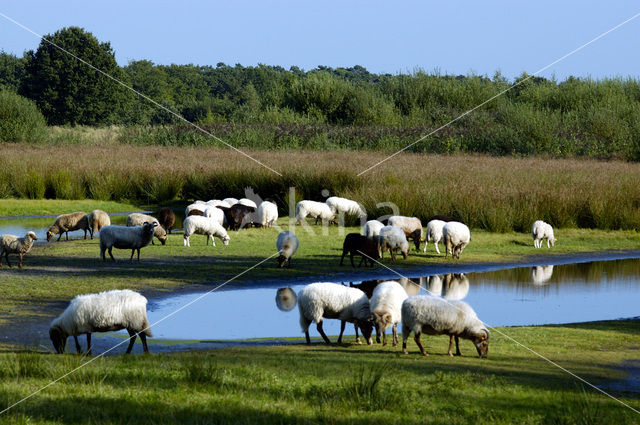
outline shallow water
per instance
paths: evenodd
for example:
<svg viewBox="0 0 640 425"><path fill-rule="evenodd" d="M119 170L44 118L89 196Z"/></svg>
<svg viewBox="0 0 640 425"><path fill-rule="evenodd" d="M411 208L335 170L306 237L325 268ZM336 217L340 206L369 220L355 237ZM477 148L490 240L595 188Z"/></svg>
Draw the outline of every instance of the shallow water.
<svg viewBox="0 0 640 425"><path fill-rule="evenodd" d="M401 281L410 294L430 292L448 299L460 299L470 304L481 319L491 326L504 326L562 323L624 318L640 316L640 259L612 260L576 264L515 268L486 272L418 277L412 277L413 284L405 279ZM215 340L302 336L299 325L299 314L297 308L287 313L277 309L275 302L277 286L263 287L221 289L207 295L203 293L181 294L149 303L149 317L154 335L159 338L193 340ZM339 320L326 320L324 328L327 335L337 335L339 331ZM160 323L154 323L181 308L185 308ZM353 335L353 325L348 324L345 334ZM310 335L318 336L315 325L311 324ZM297 292L305 285L293 285L293 290ZM365 285L370 287L376 282L368 280Z"/></svg>

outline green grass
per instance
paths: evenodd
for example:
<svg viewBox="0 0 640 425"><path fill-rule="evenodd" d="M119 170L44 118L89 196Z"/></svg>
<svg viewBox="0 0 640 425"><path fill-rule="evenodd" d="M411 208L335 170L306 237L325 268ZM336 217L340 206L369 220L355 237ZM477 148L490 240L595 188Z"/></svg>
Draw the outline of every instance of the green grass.
<svg viewBox="0 0 640 425"><path fill-rule="evenodd" d="M128 212L139 211L141 207L128 203L124 203L112 201L104 201L87 199L77 200L41 199L21 199L9 198L7 199L0 199L0 216L46 215L56 215L80 211L84 211L88 213L95 209L100 209L109 213L120 212Z"/></svg>
<svg viewBox="0 0 640 425"><path fill-rule="evenodd" d="M147 424L182 423L345 423L550 424L637 424L638 415L615 401L581 384L572 377L493 331L488 359L479 359L470 341L461 341L462 358L446 356L448 340L445 336L422 338L430 357L422 357L410 338L408 355L402 355L399 348L347 344L327 346L323 344L228 348L205 352L118 356L98 359L17 406L0 418L2 423L86 423L103 424L130 423ZM624 372L613 369L622 361L636 358L640 345L640 329L637 321L611 321L559 326L498 328L503 332L594 384L600 384L626 377ZM0 353L0 407L9 405L83 363L88 358L72 355L56 355L33 352ZM638 410L640 406L637 394L615 392L615 396Z"/></svg>

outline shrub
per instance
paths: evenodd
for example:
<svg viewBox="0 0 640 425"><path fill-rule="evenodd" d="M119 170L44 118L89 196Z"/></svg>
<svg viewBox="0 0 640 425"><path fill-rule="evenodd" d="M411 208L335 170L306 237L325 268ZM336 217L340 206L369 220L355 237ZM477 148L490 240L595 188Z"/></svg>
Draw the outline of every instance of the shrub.
<svg viewBox="0 0 640 425"><path fill-rule="evenodd" d="M35 104L30 100L15 93L5 90L0 90L0 141L9 142L41 142L45 140L47 129L45 119Z"/></svg>

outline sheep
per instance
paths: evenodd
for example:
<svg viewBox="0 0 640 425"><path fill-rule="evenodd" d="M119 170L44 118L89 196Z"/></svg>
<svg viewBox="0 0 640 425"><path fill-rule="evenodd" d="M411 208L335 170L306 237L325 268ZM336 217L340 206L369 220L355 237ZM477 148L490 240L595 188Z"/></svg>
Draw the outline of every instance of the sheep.
<svg viewBox="0 0 640 425"><path fill-rule="evenodd" d="M157 224L154 229L154 236L160 241L162 245L166 245L167 235L166 231L160 226L159 221L155 218L151 216L145 214L137 213L132 213L127 216L126 222L126 226L130 227L133 226L142 226L145 222L152 223L152 222ZM153 245L153 239L152 242Z"/></svg>
<svg viewBox="0 0 640 425"><path fill-rule="evenodd" d="M125 328L129 334L129 345L126 351L127 355L131 352L137 335L139 335L143 345L144 353L149 353L146 337L152 337L146 311L147 299L139 293L127 289L123 290L114 290L93 294L81 295L74 297L65 311L51 322L49 333L54 348L58 354L64 353L67 338L73 335L78 354L83 353L78 340L78 335L87 334L87 354L91 355L91 332L100 332L117 331Z"/></svg>
<svg viewBox="0 0 640 425"><path fill-rule="evenodd" d="M243 205L257 209L257 207L256 202L247 198L242 198L238 200L238 204Z"/></svg>
<svg viewBox="0 0 640 425"><path fill-rule="evenodd" d="M403 287L397 281L385 281L376 286L370 301L370 308L377 334L382 333L383 345L386 345L386 329L391 326L393 335L393 347L397 346L398 341L397 332L397 325L401 320L401 310L403 301L408 297L407 293ZM380 342L378 335L377 342Z"/></svg>
<svg viewBox="0 0 640 425"><path fill-rule="evenodd" d="M196 203L199 201L197 201L185 207L185 217L189 216L191 214L189 214L191 210L198 210L202 212L204 212L204 210L209 206L205 203Z"/></svg>
<svg viewBox="0 0 640 425"><path fill-rule="evenodd" d="M340 262L340 266L342 266L345 255L349 253L352 267L355 267L353 259L354 255L361 255L361 260L358 266L359 268L364 261L365 266L367 266L367 260L372 268L374 264L374 259L379 259L377 243L366 237L357 233L350 233L345 236L343 246L343 250Z"/></svg>
<svg viewBox="0 0 640 425"><path fill-rule="evenodd" d="M454 338L456 345L456 356L461 355L459 348L459 338L469 339L473 342L480 357L487 358L489 339L489 331L479 319L474 311L467 303L460 301L449 301L439 298L426 295L417 295L406 298L401 307L403 340L402 353L407 354L406 342L411 332L415 334L414 339L419 348L422 355L427 356L428 354L422 345L420 339L422 333L433 335L450 335L448 355L453 356L452 349Z"/></svg>
<svg viewBox="0 0 640 425"><path fill-rule="evenodd" d="M271 227L275 223L278 218L278 207L274 202L270 201L263 201L258 207L255 219L262 227L267 228Z"/></svg>
<svg viewBox="0 0 640 425"><path fill-rule="evenodd" d="M433 240L436 252L440 255L438 244L443 237L442 230L446 222L442 220L433 219L427 223L425 235L426 239L424 248L423 252L425 252L426 254L428 242Z"/></svg>
<svg viewBox="0 0 640 425"><path fill-rule="evenodd" d="M187 217L190 216L203 216L205 215L204 211L196 208L192 208L194 209L190 209L187 215Z"/></svg>
<svg viewBox="0 0 640 425"><path fill-rule="evenodd" d="M2 255L4 255L8 266L11 267L9 259L9 254L18 254L19 258L19 262L18 267L22 269L23 255L28 253L33 245L33 241L38 239L34 232L30 231L25 236L21 238L17 236L8 234L2 235L0 238L0 267L2 267Z"/></svg>
<svg viewBox="0 0 640 425"><path fill-rule="evenodd" d="M87 218L90 235L93 240L93 235L99 231L103 227L111 224L110 218L107 213L101 210L97 209L89 213Z"/></svg>
<svg viewBox="0 0 640 425"><path fill-rule="evenodd" d="M105 252L107 249L111 258L115 262L112 252L113 247L120 249L131 249L131 254L130 261L132 261L134 253L137 249L137 260L140 261L140 249L147 246L152 240L154 235L154 229L158 226L158 222L146 222L141 226L136 226L132 227L112 225L103 227L100 232L100 257L106 262Z"/></svg>
<svg viewBox="0 0 640 425"><path fill-rule="evenodd" d="M52 226L47 230L47 241L50 241L55 234L59 234L57 241L61 240L62 233L66 233L66 240L68 240L68 231L84 230L84 239L87 239L87 232L89 229L89 224L87 214L83 212L74 212L74 213L59 215Z"/></svg>
<svg viewBox="0 0 640 425"><path fill-rule="evenodd" d="M458 222L462 222L461 220L454 218L450 216L442 215L437 214L427 219L427 222L434 220L438 220L446 222L456 221Z"/></svg>
<svg viewBox="0 0 640 425"><path fill-rule="evenodd" d="M173 227L175 223L175 214L172 209L167 207L162 207L158 212L158 221L161 226L165 229L168 234L170 234Z"/></svg>
<svg viewBox="0 0 640 425"><path fill-rule="evenodd" d="M409 244L403 230L394 226L384 226L380 231L377 242L378 246L378 253L380 258L383 258L384 251L388 249L391 255L393 262L396 258L395 250L400 249L404 259L407 259L409 250Z"/></svg>
<svg viewBox="0 0 640 425"><path fill-rule="evenodd" d="M534 247L541 248L543 240L546 239L548 248L555 246L555 239L553 229L551 225L541 220L538 220L533 223L532 228L532 235L534 242Z"/></svg>
<svg viewBox="0 0 640 425"><path fill-rule="evenodd" d="M295 253L299 245L299 241L294 232L290 231L283 231L278 234L276 243L276 247L280 255L278 258L278 267L281 268L288 264L289 268L291 264L291 258Z"/></svg>
<svg viewBox="0 0 640 425"><path fill-rule="evenodd" d="M456 273L452 274L450 273L445 275L442 287L442 297L447 300L451 300L451 301L464 299L467 295L469 291L469 281L467 277L462 273Z"/></svg>
<svg viewBox="0 0 640 425"><path fill-rule="evenodd" d="M228 208L232 207L230 206L232 205L223 200L219 200L213 199L215 200L210 200L205 203L209 206L216 207L220 206Z"/></svg>
<svg viewBox="0 0 640 425"><path fill-rule="evenodd" d="M330 208L336 216L339 215L344 215L351 214L356 215L361 218L366 217L366 211L355 201L344 198L334 196L328 198L325 202Z"/></svg>
<svg viewBox="0 0 640 425"><path fill-rule="evenodd" d="M319 333L327 344L332 343L324 332L322 326L323 318L334 318L342 320L341 331L337 343L341 343L346 322L353 323L360 328L368 344L372 344L371 336L372 328L369 299L361 290L329 282L319 282L309 284L299 291L297 295L297 300L300 316L300 323L302 330L305 334L307 344L311 344L308 328L311 323L315 322Z"/></svg>
<svg viewBox="0 0 640 425"><path fill-rule="evenodd" d="M253 216L254 211L255 213L255 208L238 203L234 205L230 208L220 207L216 207L223 211L225 217L224 218L230 230L238 230L242 227L246 226L252 222Z"/></svg>
<svg viewBox="0 0 640 425"><path fill-rule="evenodd" d="M203 216L206 217L214 219L214 220L222 226L225 224L225 215L223 210L218 207L208 207L204 212ZM191 210L194 211L196 210Z"/></svg>
<svg viewBox="0 0 640 425"><path fill-rule="evenodd" d="M377 220L370 220L365 223L364 228L364 236L372 240L376 241L380 230L384 225L383 223Z"/></svg>
<svg viewBox="0 0 640 425"><path fill-rule="evenodd" d="M226 202L230 207L238 203L238 199L230 197L228 198L223 199L223 202Z"/></svg>
<svg viewBox="0 0 640 425"><path fill-rule="evenodd" d="M388 220L388 225L398 227L402 229L408 239L411 238L415 245L416 251L420 251L419 250L420 243L422 239L422 224L419 218L415 217L397 216L391 216Z"/></svg>
<svg viewBox="0 0 640 425"><path fill-rule="evenodd" d="M545 266L535 266L531 268L531 278L535 286L536 285L544 285L548 283L552 276L554 265L547 265Z"/></svg>
<svg viewBox="0 0 640 425"><path fill-rule="evenodd" d="M303 221L307 216L316 219L316 225L321 219L324 225L325 222L332 223L336 223L336 215L326 203L319 202L308 200L304 200L296 203L296 220L299 225L302 225Z"/></svg>
<svg viewBox="0 0 640 425"><path fill-rule="evenodd" d="M450 251L454 259L459 259L462 251L468 244L470 240L470 233L469 229L465 224L458 222L448 222L443 227L443 236L445 247L445 259Z"/></svg>
<svg viewBox="0 0 640 425"><path fill-rule="evenodd" d="M190 241L189 239L192 234L199 234L208 236L206 244L207 246L210 238L212 242L212 246L215 246L214 235L223 241L223 245L228 246L230 239L227 232L215 219L207 217L191 216L185 219L183 223L184 239L184 246L190 247Z"/></svg>

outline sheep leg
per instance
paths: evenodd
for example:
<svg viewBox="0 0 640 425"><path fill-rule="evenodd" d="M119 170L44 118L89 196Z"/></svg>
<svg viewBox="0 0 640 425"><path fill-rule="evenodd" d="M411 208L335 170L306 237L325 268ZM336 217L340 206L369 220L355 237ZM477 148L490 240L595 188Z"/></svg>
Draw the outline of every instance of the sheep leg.
<svg viewBox="0 0 640 425"><path fill-rule="evenodd" d="M385 346L386 346L387 342L386 344L386 329L383 329L382 332L382 345Z"/></svg>
<svg viewBox="0 0 640 425"><path fill-rule="evenodd" d="M308 330L308 328L305 332L306 343L309 344L311 343L309 334Z"/></svg>
<svg viewBox="0 0 640 425"><path fill-rule="evenodd" d="M140 258L140 248L138 248L137 251L137 261L139 264Z"/></svg>
<svg viewBox="0 0 640 425"><path fill-rule="evenodd" d="M325 343L329 344L331 343L329 339L324 332L322 326L322 321L321 321L317 323L317 329L320 334L325 342Z"/></svg>
<svg viewBox="0 0 640 425"><path fill-rule="evenodd" d="M108 252L113 262L114 261L115 263L115 259L112 254L112 249L114 248L110 247L108 250Z"/></svg>
<svg viewBox="0 0 640 425"><path fill-rule="evenodd" d="M87 238L87 231L88 230L84 229L84 238L82 239L86 240Z"/></svg>
<svg viewBox="0 0 640 425"><path fill-rule="evenodd" d="M130 262L132 262L135 251L135 249L132 249L130 260Z"/></svg>
<svg viewBox="0 0 640 425"><path fill-rule="evenodd" d="M59 235L58 239L56 240L59 241L60 241L62 235L62 231Z"/></svg>
<svg viewBox="0 0 640 425"><path fill-rule="evenodd" d="M376 320L374 323L374 325L376 333L376 343L381 343L380 335L380 331L379 326Z"/></svg>
<svg viewBox="0 0 640 425"><path fill-rule="evenodd" d="M421 338L420 340L421 335L420 333L416 333L414 337L414 339L421 352L422 355L424 356L428 356L428 354L424 348L421 343Z"/></svg>
<svg viewBox="0 0 640 425"><path fill-rule="evenodd" d="M78 354L82 354L82 350L80 344L76 335L74 335L74 337L76 348Z"/></svg>
<svg viewBox="0 0 640 425"><path fill-rule="evenodd" d="M10 262L9 259L9 254L6 250L5 252L5 256L7 264L10 268L12 267Z"/></svg>
<svg viewBox="0 0 640 425"><path fill-rule="evenodd" d="M136 339L136 332L133 331L129 329L127 329L128 332L130 336L130 341L127 349L126 354L130 354L132 350L132 348Z"/></svg>
<svg viewBox="0 0 640 425"><path fill-rule="evenodd" d="M211 240L212 246L215 246L215 242L214 237L212 234L210 235L209 236ZM208 241L207 242L208 244Z"/></svg>
<svg viewBox="0 0 640 425"><path fill-rule="evenodd" d="M68 231L65 231L66 239L68 242Z"/></svg>
<svg viewBox="0 0 640 425"><path fill-rule="evenodd" d="M342 266L343 266L343 261L347 251L344 251L344 249L341 257L341 260L339 265Z"/></svg>
<svg viewBox="0 0 640 425"><path fill-rule="evenodd" d="M437 241L435 242L434 243L436 252L438 253L436 254L440 254L440 253L438 245L438 241Z"/></svg>
<svg viewBox="0 0 640 425"><path fill-rule="evenodd" d="M143 350L145 353L149 353L149 350L147 344L146 338L146 334L143 332L142 332L138 334L140 338L143 346Z"/></svg>
<svg viewBox="0 0 640 425"><path fill-rule="evenodd" d="M19 253L19 262L18 266L21 270L22 267L23 253Z"/></svg>
<svg viewBox="0 0 640 425"><path fill-rule="evenodd" d="M350 261L353 269L354 267L355 269L354 260L353 262L354 253L352 250L350 253Z"/></svg>
<svg viewBox="0 0 640 425"><path fill-rule="evenodd" d="M455 336L456 350L456 356L461 356L461 353L459 347L459 337L457 336Z"/></svg>
<svg viewBox="0 0 640 425"><path fill-rule="evenodd" d="M397 324L398 323L394 323L392 330L393 334L393 345L395 348L398 344Z"/></svg>
<svg viewBox="0 0 640 425"><path fill-rule="evenodd" d="M87 333L87 354L90 355L92 354L91 337L91 333Z"/></svg>
<svg viewBox="0 0 640 425"><path fill-rule="evenodd" d="M355 332L356 336L356 342L357 344L361 344L362 343L358 334L358 328L357 324L354 323Z"/></svg>
<svg viewBox="0 0 640 425"><path fill-rule="evenodd" d="M339 336L337 342L338 344L342 343L343 332L344 332L346 324L346 321L342 320L344 321L341 321L341 328Z"/></svg>
<svg viewBox="0 0 640 425"><path fill-rule="evenodd" d="M448 352L449 356L453 357L452 348L453 348L454 336L452 333L450 336L450 340Z"/></svg>

